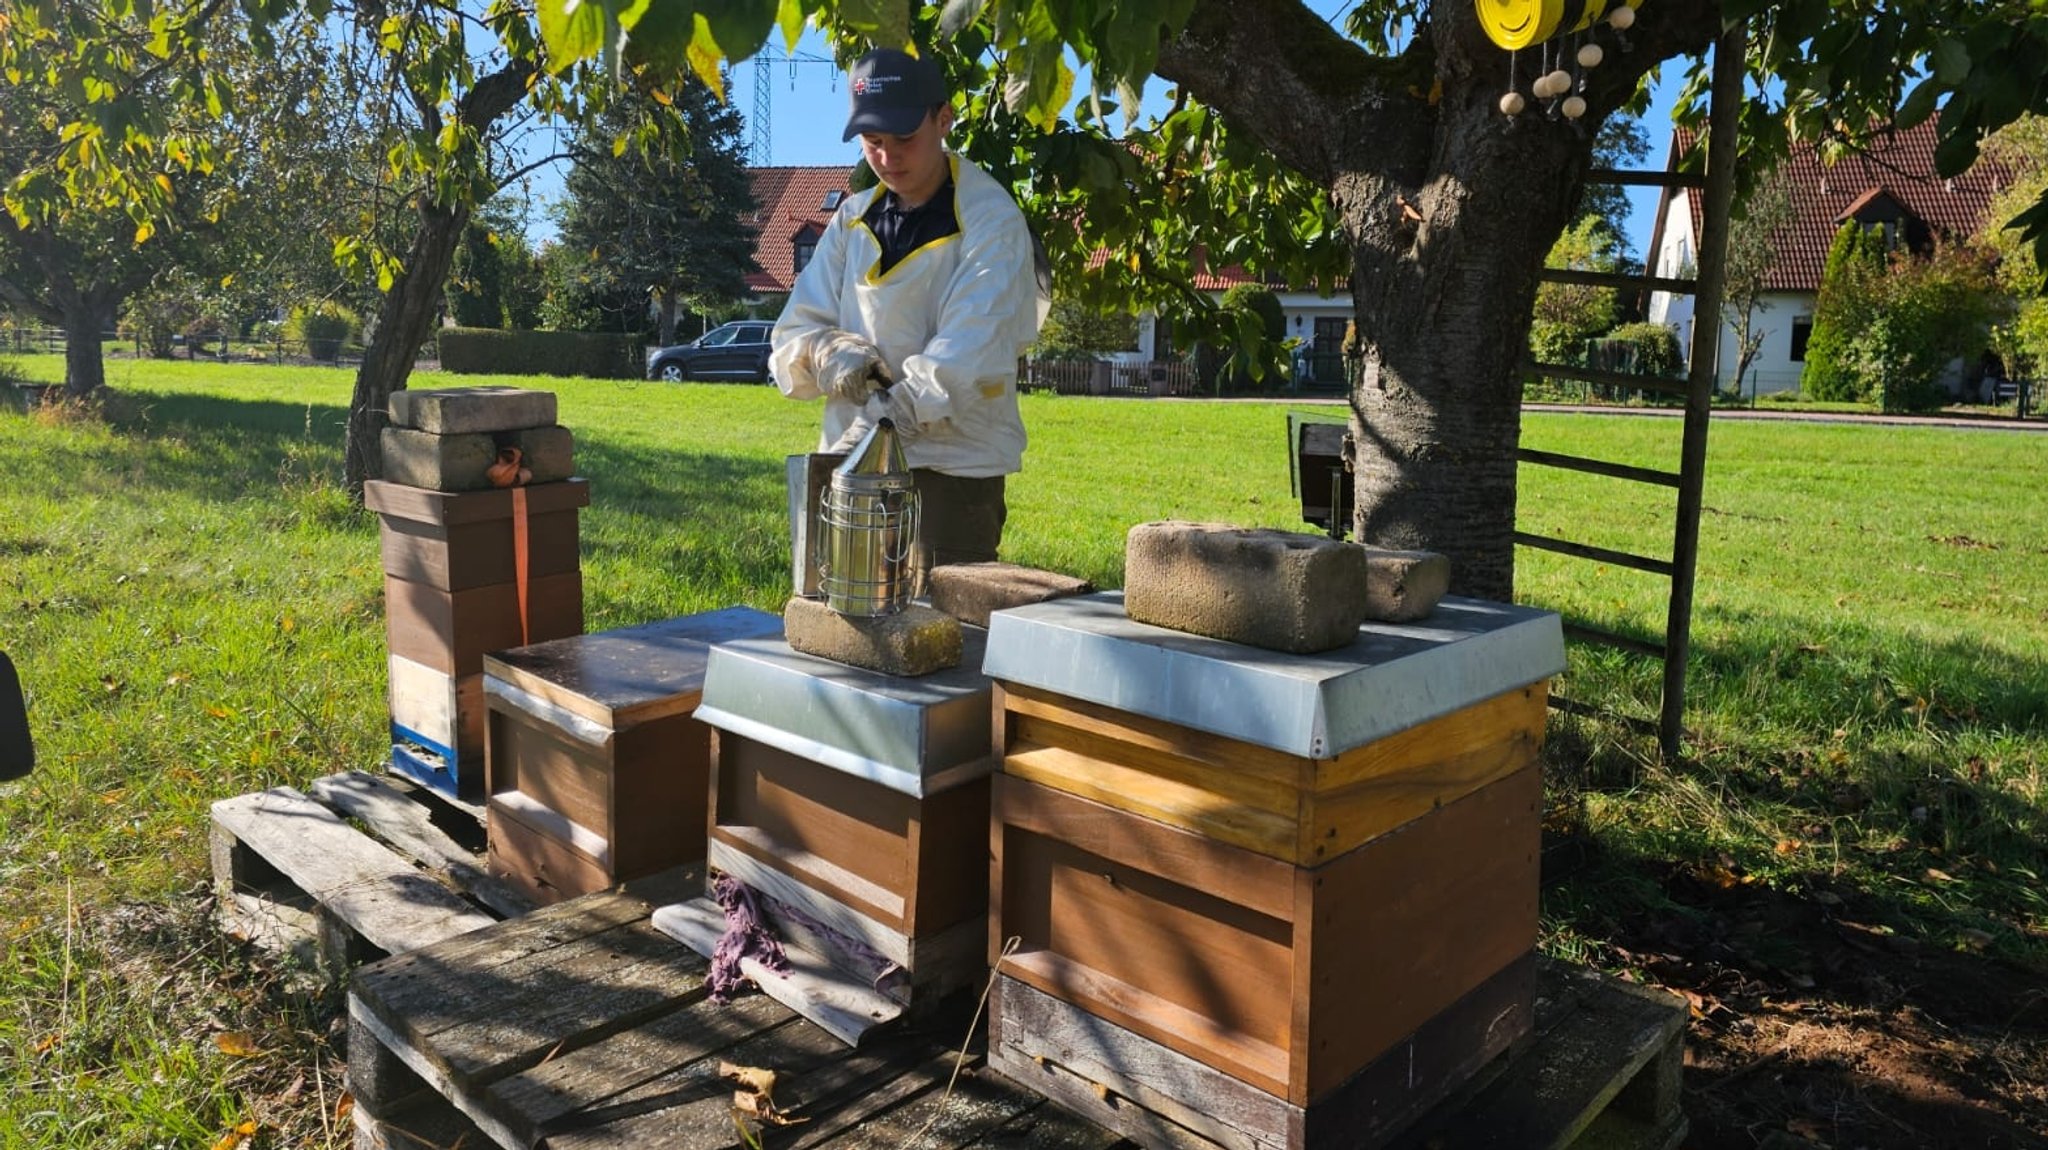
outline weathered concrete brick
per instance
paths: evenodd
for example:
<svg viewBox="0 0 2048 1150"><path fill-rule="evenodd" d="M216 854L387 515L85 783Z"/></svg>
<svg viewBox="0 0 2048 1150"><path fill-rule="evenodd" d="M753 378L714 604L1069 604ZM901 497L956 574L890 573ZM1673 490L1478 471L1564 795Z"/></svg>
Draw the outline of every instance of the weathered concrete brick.
<svg viewBox="0 0 2048 1150"><path fill-rule="evenodd" d="M1352 643L1365 616L1368 587L1367 559L1363 548L1318 535L1180 521L1163 521L1134 526L1127 535L1125 605L1128 617L1140 622L1274 650L1305 653L1334 649Z"/></svg>
<svg viewBox="0 0 2048 1150"><path fill-rule="evenodd" d="M502 386L491 386L413 391L403 390L390 394L387 407L393 425L443 435L502 432L550 426L557 422L557 399L555 393Z"/></svg>
<svg viewBox="0 0 2048 1150"><path fill-rule="evenodd" d="M839 615L821 600L796 597L789 600L784 611L784 637L794 651L893 675L917 676L957 666L962 658L963 640L960 621L933 608L912 604L896 615L876 618L852 618Z"/></svg>
<svg viewBox="0 0 2048 1150"><path fill-rule="evenodd" d="M496 460L497 444L488 434L444 436L411 429L392 427L382 431L383 479L393 483L439 491L483 490L491 487L485 472Z"/></svg>
<svg viewBox="0 0 2048 1150"><path fill-rule="evenodd" d="M1366 619L1378 621L1402 622L1420 619L1428 615L1447 591L1450 578L1450 563L1447 556L1430 551L1402 551L1365 548L1367 559Z"/></svg>
<svg viewBox="0 0 2048 1150"><path fill-rule="evenodd" d="M1000 562L939 565L930 570L928 595L935 608L969 625L986 628L993 611L1091 592L1095 588L1088 581L1049 571Z"/></svg>
<svg viewBox="0 0 2048 1150"><path fill-rule="evenodd" d="M567 428L556 426L502 432L442 435L406 428L385 428L381 439L385 481L443 492L488 490L493 486L487 474L502 446L517 446L522 452L522 465L531 471L530 485L568 479L574 474L573 437Z"/></svg>

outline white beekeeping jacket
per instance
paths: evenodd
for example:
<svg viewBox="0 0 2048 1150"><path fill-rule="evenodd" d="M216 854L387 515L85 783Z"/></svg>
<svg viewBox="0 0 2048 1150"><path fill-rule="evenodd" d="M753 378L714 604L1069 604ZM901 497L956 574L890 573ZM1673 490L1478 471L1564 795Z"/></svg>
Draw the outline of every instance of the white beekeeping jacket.
<svg viewBox="0 0 2048 1150"><path fill-rule="evenodd" d="M976 166L950 153L958 232L913 250L886 273L879 273L880 244L861 217L883 189L879 186L847 199L836 212L797 281L772 334L771 372L781 390L793 399L811 399L823 394L813 371L814 350L839 329L865 336L879 347L898 388L906 390L920 427L904 446L908 465L966 477L1002 476L1019 470L1026 437L1016 403L1016 360L1034 340L1051 302L1040 289L1033 240L1022 215L1007 191ZM819 449L835 444L860 413L860 406L828 396Z"/></svg>

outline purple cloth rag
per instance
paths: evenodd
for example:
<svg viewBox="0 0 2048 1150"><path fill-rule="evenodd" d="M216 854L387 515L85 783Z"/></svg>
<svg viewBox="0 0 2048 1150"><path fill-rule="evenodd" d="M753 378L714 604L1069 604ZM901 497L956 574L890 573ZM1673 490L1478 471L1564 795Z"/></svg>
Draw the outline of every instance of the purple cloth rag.
<svg viewBox="0 0 2048 1150"><path fill-rule="evenodd" d="M719 874L712 883L712 897L724 912L726 928L713 949L708 977L712 1001L722 1003L747 981L740 968L742 958L751 957L773 972L784 973L790 969L783 948L762 917L752 891L730 874Z"/></svg>

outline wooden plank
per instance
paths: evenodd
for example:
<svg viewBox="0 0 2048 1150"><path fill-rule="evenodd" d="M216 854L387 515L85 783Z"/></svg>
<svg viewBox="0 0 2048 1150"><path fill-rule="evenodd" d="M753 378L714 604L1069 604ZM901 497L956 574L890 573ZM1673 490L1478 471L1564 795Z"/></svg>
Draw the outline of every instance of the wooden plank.
<svg viewBox="0 0 2048 1150"><path fill-rule="evenodd" d="M908 967L910 959L907 937L901 931L902 914L899 900L893 914L874 903L889 896L810 853L781 846L753 828L720 826L713 830L708 855L708 865L815 919L839 933L857 939L891 962Z"/></svg>
<svg viewBox="0 0 2048 1150"><path fill-rule="evenodd" d="M1677 473L1573 455L1519 447L1516 454L1517 461L1537 465L1674 488L1678 485L1679 477Z"/></svg>
<svg viewBox="0 0 2048 1150"><path fill-rule="evenodd" d="M701 695L710 644L744 638L781 636L780 617L747 607L733 607L635 626L533 644L517 650L493 653L485 669L491 674L541 698L617 731L661 716L693 713Z"/></svg>
<svg viewBox="0 0 2048 1150"><path fill-rule="evenodd" d="M1297 882L1297 948L1311 950L1312 980L1295 995L1297 1025L1306 1029L1310 1060L1296 1063L1288 1094L1297 1103L1322 1095L1533 947L1537 938L1541 799L1540 768L1531 765L1312 871L1300 871Z"/></svg>
<svg viewBox="0 0 2048 1150"><path fill-rule="evenodd" d="M354 997L412 1043L453 1028L478 1026L523 1001L527 986L551 967L592 966L592 956L617 958L622 949L648 953L657 944L628 937L632 932L653 935L645 920L651 909L642 898L608 891L563 903L438 946L387 959L358 971L350 986ZM704 966L695 956L658 935L659 953L686 970Z"/></svg>
<svg viewBox="0 0 2048 1150"><path fill-rule="evenodd" d="M427 808L376 777L358 770L322 777L311 784L311 796L347 816L367 824L381 838L429 868L439 872L493 910L507 917L515 917L534 910L535 902L489 874L474 852L468 851L433 824Z"/></svg>
<svg viewBox="0 0 2048 1150"><path fill-rule="evenodd" d="M1536 763L1547 716L1547 684L1539 683L1431 722L1401 732L1360 749L1371 753L1347 757L1327 776L1335 785L1313 796L1300 853L1319 862L1341 856L1380 836Z"/></svg>
<svg viewBox="0 0 2048 1150"><path fill-rule="evenodd" d="M511 490L452 493L435 491L379 480L366 481L363 492L365 508L374 512L429 523L450 525L508 518L513 514ZM588 480L573 478L564 481L530 485L523 488L529 515L544 514L589 506L590 498Z"/></svg>
<svg viewBox="0 0 2048 1150"><path fill-rule="evenodd" d="M908 830L919 801L914 797L746 738L722 732L718 748L714 834L727 827L754 827L777 844L806 852L888 893L888 902L848 885L836 891L849 901L865 903L869 912L902 930L912 875Z"/></svg>
<svg viewBox="0 0 2048 1150"><path fill-rule="evenodd" d="M1125 1143L1121 1135L1070 1113L1057 1105L1046 1103L1020 1115L996 1130L967 1144L973 1150L1114 1150Z"/></svg>
<svg viewBox="0 0 2048 1150"><path fill-rule="evenodd" d="M902 1005L836 968L823 957L785 940L783 950L791 968L786 972L773 971L750 956L741 958L741 972L768 996L850 1045L858 1046L869 1032L896 1020L902 1013ZM707 898L656 908L651 920L655 927L709 959L726 927L722 910Z"/></svg>
<svg viewBox="0 0 2048 1150"><path fill-rule="evenodd" d="M481 672L483 654L577 634L582 630L582 586L579 572L534 578L528 584L526 626L522 629L517 584L494 584L454 592L439 590L422 583L385 576L387 639L390 652L451 675L464 676Z"/></svg>
<svg viewBox="0 0 2048 1150"><path fill-rule="evenodd" d="M702 1058L680 1066L552 1124L546 1139L547 1150L641 1150L657 1146L665 1150L727 1150L740 1142L731 1112L734 1084L717 1076L717 1058ZM724 1052L723 1060L778 1072L777 1104L794 1108L808 1103L807 1079L822 1068L849 1056L845 1046L824 1030L799 1020L758 1033Z"/></svg>
<svg viewBox="0 0 2048 1150"><path fill-rule="evenodd" d="M1203 784L1183 782L1056 748L1017 742L1004 760L1004 774L1137 814L1215 840L1278 859L1293 861L1302 835L1299 793L1285 811L1262 809L1220 794Z"/></svg>
<svg viewBox="0 0 2048 1150"><path fill-rule="evenodd" d="M1011 738L1065 749L1183 781L1208 781L1240 800L1273 810L1291 810L1293 796L1309 782L1310 761L1265 747L1026 686L1006 684L1004 696L1010 712Z"/></svg>
<svg viewBox="0 0 2048 1150"><path fill-rule="evenodd" d="M1445 1139L1444 1144L1486 1150L1507 1147L1556 1150L1573 1146L1613 1105L1634 1079L1644 1072L1669 1074L1673 1048L1681 1041L1687 1013L1682 1001L1666 992L1650 990L1582 969L1564 973L1552 964L1544 969L1545 996L1539 1007L1537 1056L1513 1062L1504 1076L1474 1098L1453 1120L1431 1126L1430 1135ZM1650 1093L1657 1109L1632 1116L1651 1138L1665 1137L1678 1108L1675 1080L1657 1079ZM1558 982L1577 983L1576 993L1558 994ZM1629 1118L1626 1106L1613 1119Z"/></svg>
<svg viewBox="0 0 2048 1150"><path fill-rule="evenodd" d="M1019 949L1003 964L1005 973L1049 995L1083 1003L1088 1011L1166 1046L1218 1066L1232 1076L1275 1095L1286 1095L1288 1070L1286 1048L1223 1027L1204 1014L1151 992L1147 987L1110 977L1046 949Z"/></svg>
<svg viewBox="0 0 2048 1150"><path fill-rule="evenodd" d="M1013 775L996 780L991 816L996 823L1064 841L1078 849L1118 863L1174 878L1213 896L1273 918L1285 919L1293 913L1294 867L1268 855L1246 853L1218 841L1151 820L1131 817L1126 811Z"/></svg>
<svg viewBox="0 0 2048 1150"><path fill-rule="evenodd" d="M1253 1150L1269 1141L1248 1131L1284 1131L1297 1120L1293 1109L1282 1099L1163 1045L1135 1039L1135 1035L1011 977L999 976L992 1003L992 1044L1014 1053L1003 1060L1014 1069L1046 1059L1092 1083L1104 1085L1148 1110L1230 1150ZM1025 1080L1035 1085L1036 1075L1050 1072L1034 1069Z"/></svg>
<svg viewBox="0 0 2048 1150"><path fill-rule="evenodd" d="M613 834L610 749L596 749L579 740L565 737L556 728L537 722L496 695L489 695L489 759L487 788L492 795L517 792L609 841Z"/></svg>
<svg viewBox="0 0 2048 1150"><path fill-rule="evenodd" d="M992 1068L1069 1111L1152 1150L1277 1150L1278 1143L1236 1143L1226 1147L1207 1139L1132 1100L1107 1090L1050 1059L1032 1059L1005 1045L990 1051ZM1120 1147L1128 1144L1120 1140L1112 1145Z"/></svg>
<svg viewBox="0 0 2048 1150"><path fill-rule="evenodd" d="M609 865L577 846L578 839L589 846L591 832L577 826L575 839L555 832L574 825L528 799L529 810L553 816L546 827L537 826L520 816L523 812L505 801L506 796L520 797L516 791L492 798L488 862L492 875L515 886L538 904L554 903L603 890L618 879Z"/></svg>
<svg viewBox="0 0 2048 1150"><path fill-rule="evenodd" d="M868 1117L826 1141L801 1143L806 1146L821 1145L837 1150L897 1150L909 1147L955 1147L975 1141L1040 1104L1038 1096L997 1075L975 1072L972 1067L955 1081L950 1094L943 1088L946 1069L952 1061L950 1056L919 1068L914 1080L937 1083L939 1088L922 1090L906 1103Z"/></svg>
<svg viewBox="0 0 2048 1150"><path fill-rule="evenodd" d="M914 939L931 936L970 919L985 916L988 904L987 831L991 801L992 776L984 775L924 797L913 806L905 840L909 858L910 884L903 916L904 932Z"/></svg>
<svg viewBox="0 0 2048 1150"><path fill-rule="evenodd" d="M455 525L437 525L385 514L380 517L380 557L385 574L429 585L441 590L458 591L491 584L517 581L514 526L510 518ZM527 531L527 570L529 578L569 573L580 568L578 513L574 509L546 514L530 514Z"/></svg>
<svg viewBox="0 0 2048 1150"><path fill-rule="evenodd" d="M468 1081L500 1078L564 1050L573 1049L704 996L705 965L698 957L643 922L615 931L605 948L560 959L489 995L489 1004L496 1008L487 1016L434 1033L432 1041L454 1071Z"/></svg>
<svg viewBox="0 0 2048 1150"><path fill-rule="evenodd" d="M687 715L672 715L639 722L620 732L614 743L611 802L611 843L616 865L622 873L633 874L703 859L712 777L710 727Z"/></svg>
<svg viewBox="0 0 2048 1150"><path fill-rule="evenodd" d="M212 808L213 823L264 860L370 944L388 953L401 953L490 925L497 920L479 911L397 855L349 827L326 808L288 787L217 801Z"/></svg>
<svg viewBox="0 0 2048 1150"><path fill-rule="evenodd" d="M721 1052L768 1029L791 1022L796 1017L781 1004L763 995L747 994L723 1004L703 999L635 1028L545 1062L484 1088L478 1101L523 1146L539 1145L548 1131L576 1112L599 1106L678 1067Z"/></svg>
<svg viewBox="0 0 2048 1150"><path fill-rule="evenodd" d="M1513 540L1516 544L1656 574L1669 576L1673 570L1672 564L1668 561L1596 546L1558 539L1528 532L1513 532Z"/></svg>

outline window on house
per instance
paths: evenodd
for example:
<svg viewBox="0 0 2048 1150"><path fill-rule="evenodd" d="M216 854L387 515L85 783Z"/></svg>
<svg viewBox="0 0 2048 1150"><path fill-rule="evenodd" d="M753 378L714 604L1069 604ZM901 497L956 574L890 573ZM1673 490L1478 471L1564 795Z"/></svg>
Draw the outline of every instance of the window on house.
<svg viewBox="0 0 2048 1150"><path fill-rule="evenodd" d="M793 271L797 273L802 272L814 254L816 244L814 239L798 240L794 246Z"/></svg>
<svg viewBox="0 0 2048 1150"><path fill-rule="evenodd" d="M1794 362L1804 362L1807 346L1811 335L1813 323L1812 316L1796 317L1792 323L1790 335L1790 346L1789 361Z"/></svg>
<svg viewBox="0 0 2048 1150"><path fill-rule="evenodd" d="M844 198L844 190L826 190L822 201L821 210L828 211L836 210Z"/></svg>

